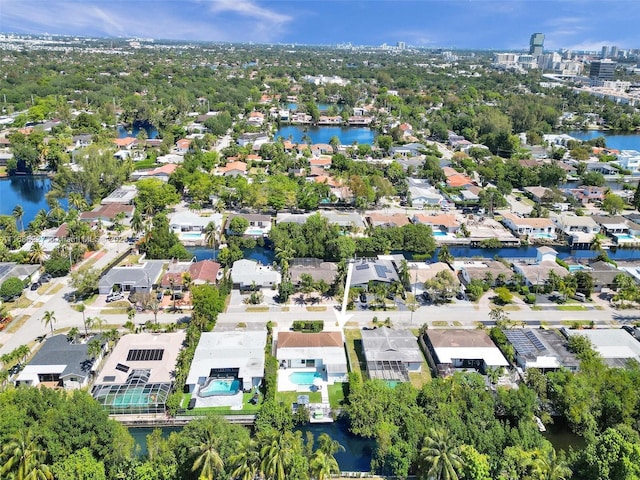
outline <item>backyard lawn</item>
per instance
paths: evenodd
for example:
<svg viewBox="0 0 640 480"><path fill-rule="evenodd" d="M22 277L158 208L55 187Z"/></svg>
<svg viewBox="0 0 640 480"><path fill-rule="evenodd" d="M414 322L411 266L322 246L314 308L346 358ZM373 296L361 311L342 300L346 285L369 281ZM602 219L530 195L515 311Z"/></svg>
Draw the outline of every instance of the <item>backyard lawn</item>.
<svg viewBox="0 0 640 480"><path fill-rule="evenodd" d="M328 388L329 399L331 408L340 408L344 399L344 392L343 388L348 384L338 383L334 383L333 385L329 385Z"/></svg>
<svg viewBox="0 0 640 480"><path fill-rule="evenodd" d="M345 329L344 333L350 362L351 371L361 373L366 369L362 349L362 337L360 329Z"/></svg>
<svg viewBox="0 0 640 480"><path fill-rule="evenodd" d="M283 403L289 407L292 403L296 403L299 395L309 395L309 403L321 403L321 392L276 392L276 400Z"/></svg>
<svg viewBox="0 0 640 480"><path fill-rule="evenodd" d="M254 405L250 401L253 396L253 393L243 393L243 410L233 410L229 407L212 407L196 408L192 410L186 410L182 415L205 415L208 413L214 413L226 415L255 414L260 410L261 404ZM192 396L191 392L183 395L180 407L186 409Z"/></svg>

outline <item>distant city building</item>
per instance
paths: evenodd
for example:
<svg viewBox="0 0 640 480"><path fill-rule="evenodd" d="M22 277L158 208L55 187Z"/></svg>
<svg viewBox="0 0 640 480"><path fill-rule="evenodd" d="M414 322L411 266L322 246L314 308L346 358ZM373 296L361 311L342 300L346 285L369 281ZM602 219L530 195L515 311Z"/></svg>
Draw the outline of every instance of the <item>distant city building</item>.
<svg viewBox="0 0 640 480"><path fill-rule="evenodd" d="M604 59L608 58L609 54L609 50L607 46L603 46L601 52L601 58Z"/></svg>
<svg viewBox="0 0 640 480"><path fill-rule="evenodd" d="M591 62L589 75L592 79L607 80L614 80L614 73L616 64L610 60L604 59L602 60L595 60Z"/></svg>
<svg viewBox="0 0 640 480"><path fill-rule="evenodd" d="M397 42L397 48L400 50L405 50L406 48L406 43L402 41L398 41L400 42Z"/></svg>
<svg viewBox="0 0 640 480"><path fill-rule="evenodd" d="M529 54L535 56L535 57L539 56L543 54L544 34L540 33L535 33L531 35L530 41L530 45Z"/></svg>

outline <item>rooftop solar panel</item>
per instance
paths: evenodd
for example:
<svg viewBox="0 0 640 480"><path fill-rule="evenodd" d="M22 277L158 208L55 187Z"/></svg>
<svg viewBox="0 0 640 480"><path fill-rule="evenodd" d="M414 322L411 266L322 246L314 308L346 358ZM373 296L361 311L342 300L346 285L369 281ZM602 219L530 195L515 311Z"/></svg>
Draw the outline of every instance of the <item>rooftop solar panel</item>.
<svg viewBox="0 0 640 480"><path fill-rule="evenodd" d="M127 361L158 361L162 360L164 353L164 349L133 349L129 351L127 357Z"/></svg>
<svg viewBox="0 0 640 480"><path fill-rule="evenodd" d="M379 265L374 265L374 267L379 278L387 278L387 269L385 266Z"/></svg>
<svg viewBox="0 0 640 480"><path fill-rule="evenodd" d="M125 365L118 363L115 368L115 369L125 373L129 371L129 367Z"/></svg>

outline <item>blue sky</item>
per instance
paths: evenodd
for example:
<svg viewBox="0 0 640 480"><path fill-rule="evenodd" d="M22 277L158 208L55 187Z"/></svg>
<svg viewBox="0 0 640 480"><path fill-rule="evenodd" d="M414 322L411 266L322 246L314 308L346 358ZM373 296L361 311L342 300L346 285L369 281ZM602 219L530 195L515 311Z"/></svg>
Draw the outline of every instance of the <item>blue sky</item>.
<svg viewBox="0 0 640 480"><path fill-rule="evenodd" d="M66 34L87 36L142 37L195 40L271 43L333 44L347 42L370 45L403 41L410 45L433 47L491 49L526 49L531 32L542 32L546 34L545 49L569 48L580 50L599 50L602 45L617 45L621 48L640 48L640 35L636 24L640 16L640 0L504 0L500 1L482 0L283 0L275 1L253 0L66 0L0 0L0 32Z"/></svg>

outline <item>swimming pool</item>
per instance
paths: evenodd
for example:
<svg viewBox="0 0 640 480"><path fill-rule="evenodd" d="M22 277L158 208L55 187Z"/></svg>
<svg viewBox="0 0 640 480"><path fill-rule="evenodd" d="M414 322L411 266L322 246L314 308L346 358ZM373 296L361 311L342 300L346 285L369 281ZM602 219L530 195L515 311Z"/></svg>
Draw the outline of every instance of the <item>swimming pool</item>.
<svg viewBox="0 0 640 480"><path fill-rule="evenodd" d="M264 233L263 229L257 228L250 228L245 231L246 236L247 235L263 235Z"/></svg>
<svg viewBox="0 0 640 480"><path fill-rule="evenodd" d="M181 238L186 239L198 239L202 238L203 234L200 232L185 232L181 233Z"/></svg>
<svg viewBox="0 0 640 480"><path fill-rule="evenodd" d="M591 269L583 265L568 265L568 268L569 272L572 272L584 270L589 270Z"/></svg>
<svg viewBox="0 0 640 480"><path fill-rule="evenodd" d="M536 233L535 236L535 238L544 239L554 239L555 237L555 235L554 234L546 233Z"/></svg>
<svg viewBox="0 0 640 480"><path fill-rule="evenodd" d="M294 372L289 375L289 379L291 383L298 385L314 385L314 380L318 379L322 380L322 375L316 372Z"/></svg>
<svg viewBox="0 0 640 480"><path fill-rule="evenodd" d="M615 234L616 237L618 241L634 241L635 239L635 237L631 235L627 234Z"/></svg>
<svg viewBox="0 0 640 480"><path fill-rule="evenodd" d="M203 397L230 395L235 395L239 391L240 385L240 381L237 379L212 379L198 391L198 396Z"/></svg>
<svg viewBox="0 0 640 480"><path fill-rule="evenodd" d="M446 237L447 235L447 233L440 230L434 230L433 232L433 236L436 237Z"/></svg>

